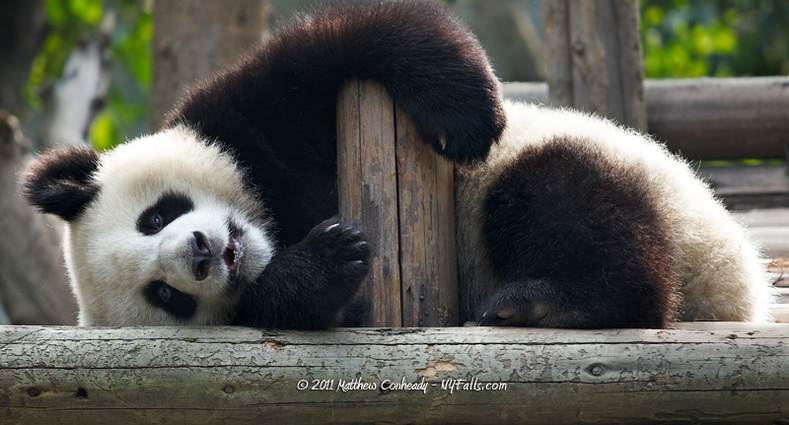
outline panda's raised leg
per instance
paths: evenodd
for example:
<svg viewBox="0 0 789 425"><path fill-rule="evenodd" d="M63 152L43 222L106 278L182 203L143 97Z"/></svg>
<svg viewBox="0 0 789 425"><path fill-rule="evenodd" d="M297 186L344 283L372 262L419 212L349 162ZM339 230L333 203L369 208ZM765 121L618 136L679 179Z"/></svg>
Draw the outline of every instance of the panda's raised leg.
<svg viewBox="0 0 789 425"><path fill-rule="evenodd" d="M354 298L361 283L369 273L372 250L362 231L350 223L341 223L335 218L319 223L301 242L277 253L258 279L245 293L240 303L234 325L268 328L309 329L324 329L338 324L342 319L342 311Z"/></svg>
<svg viewBox="0 0 789 425"><path fill-rule="evenodd" d="M611 162L583 141L558 138L541 146L525 148L514 161L505 165L492 183L485 205L486 220L483 227L488 262L498 282L497 288L488 288L489 298L480 302L477 318L478 324L589 328L624 327L666 327L675 315L678 304L678 282L666 241L667 235L661 225L650 195L650 186L638 168Z"/></svg>

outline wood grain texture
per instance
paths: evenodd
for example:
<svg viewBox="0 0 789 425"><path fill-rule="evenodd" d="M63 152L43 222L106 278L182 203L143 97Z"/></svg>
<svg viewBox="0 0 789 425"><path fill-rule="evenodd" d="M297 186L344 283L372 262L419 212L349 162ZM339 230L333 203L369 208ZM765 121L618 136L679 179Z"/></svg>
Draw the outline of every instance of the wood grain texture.
<svg viewBox="0 0 789 425"><path fill-rule="evenodd" d="M365 288L365 304L370 311L363 324L370 326L430 326L453 325L458 323L457 267L455 245L454 190L454 166L421 141L410 119L402 112L395 112L394 105L381 84L367 81L352 81L345 86L338 99L338 169L340 217L344 220L357 222L368 234L375 248L373 271Z"/></svg>
<svg viewBox="0 0 789 425"><path fill-rule="evenodd" d="M546 26L546 49L551 53L548 57L548 83L551 88L550 99L552 104L559 106L570 106L609 117L625 125L639 129L646 128L646 105L644 100L642 53L637 4L635 0L604 0L592 2L577 0L558 0L544 3Z"/></svg>
<svg viewBox="0 0 789 425"><path fill-rule="evenodd" d="M429 146L421 141L408 117L398 109L396 113L397 129L397 166L400 233L403 326L442 326L458 324L457 262L456 258L454 199L454 169L453 164L441 157Z"/></svg>
<svg viewBox="0 0 789 425"><path fill-rule="evenodd" d="M690 323L677 330L568 330L481 328L342 329L325 332L279 332L241 328L146 328L0 327L0 420L3 424L142 423L236 423L245 422L287 424L379 422L392 423L727 423L772 424L789 418L789 323L763 326L729 323ZM381 390L383 381L421 383L424 378L425 391ZM340 381L354 381L376 385L375 389L338 390ZM479 390L446 387L453 378L480 385ZM506 383L506 389L492 390L487 384ZM325 390L309 390L315 379ZM300 391L297 386L305 379L309 388Z"/></svg>
<svg viewBox="0 0 789 425"><path fill-rule="evenodd" d="M551 53L546 55L546 77L550 87L549 96L551 106L573 105L573 88L572 65L570 55L569 7L567 0L543 1L545 24L545 49Z"/></svg>
<svg viewBox="0 0 789 425"><path fill-rule="evenodd" d="M789 177L785 163L774 165L756 165L700 166L697 173L703 178L708 181L730 210L745 210L789 207Z"/></svg>
<svg viewBox="0 0 789 425"><path fill-rule="evenodd" d="M340 218L345 221L355 221L365 230L374 248L372 271L367 283L363 284L364 303L368 311L363 323L369 326L402 326L402 319L399 250L395 138L394 106L382 85L351 81L340 92L337 109L338 173Z"/></svg>

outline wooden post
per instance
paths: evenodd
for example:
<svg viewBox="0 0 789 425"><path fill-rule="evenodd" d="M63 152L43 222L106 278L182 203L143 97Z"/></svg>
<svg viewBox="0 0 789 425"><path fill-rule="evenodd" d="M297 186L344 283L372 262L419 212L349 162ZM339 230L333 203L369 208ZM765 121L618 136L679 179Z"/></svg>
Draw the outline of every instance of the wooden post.
<svg viewBox="0 0 789 425"><path fill-rule="evenodd" d="M338 100L337 114L340 216L343 220L354 221L367 231L376 250L372 273L363 293L369 313L363 324L370 326L431 326L454 325L458 322L457 279L454 220L454 185L452 164L440 157L430 148L420 141L409 119L397 109L381 85L373 82L352 81L342 90Z"/></svg>
<svg viewBox="0 0 789 425"><path fill-rule="evenodd" d="M644 99L642 55L637 0L607 0L595 1L573 0L544 1L546 28L546 48L548 52L547 72L551 103L556 106L563 105L598 113L613 119L622 124L642 130L646 129L646 108Z"/></svg>

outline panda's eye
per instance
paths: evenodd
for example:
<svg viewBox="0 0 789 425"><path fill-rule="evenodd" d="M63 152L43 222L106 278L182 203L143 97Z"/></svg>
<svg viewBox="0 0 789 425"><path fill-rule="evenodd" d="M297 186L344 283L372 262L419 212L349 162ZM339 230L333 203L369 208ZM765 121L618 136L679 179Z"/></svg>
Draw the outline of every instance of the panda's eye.
<svg viewBox="0 0 789 425"><path fill-rule="evenodd" d="M169 285L163 285L158 288L157 294L162 303L167 304L170 300L172 294L171 293Z"/></svg>
<svg viewBox="0 0 789 425"><path fill-rule="evenodd" d="M156 229L157 231L162 229L164 226L164 219L161 215L161 214L156 213L158 214L153 215L151 219L151 228Z"/></svg>
<svg viewBox="0 0 789 425"><path fill-rule="evenodd" d="M162 309L171 315L179 319L188 319L194 315L197 306L197 302L195 298L169 285L163 281L157 280L149 283L143 290L143 294L147 302L154 307Z"/></svg>
<svg viewBox="0 0 789 425"><path fill-rule="evenodd" d="M156 234L173 221L182 215L194 210L194 204L186 195L174 192L166 192L158 199L156 203L144 210L138 218L137 225L137 230L144 235L148 236Z"/></svg>

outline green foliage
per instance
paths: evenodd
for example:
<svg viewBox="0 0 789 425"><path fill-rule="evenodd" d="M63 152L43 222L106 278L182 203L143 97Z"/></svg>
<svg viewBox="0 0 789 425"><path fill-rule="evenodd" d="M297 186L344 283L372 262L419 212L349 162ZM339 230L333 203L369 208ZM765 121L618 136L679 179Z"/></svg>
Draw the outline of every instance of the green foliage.
<svg viewBox="0 0 789 425"><path fill-rule="evenodd" d="M69 54L81 34L92 32L96 32L103 13L103 7L101 0L44 0L46 14L50 28L49 33L44 42L42 50L34 60L31 69L30 78L24 89L25 98L34 106L39 108L44 105L38 94L42 87L60 78Z"/></svg>
<svg viewBox="0 0 789 425"><path fill-rule="evenodd" d="M44 0L50 30L42 49L33 62L29 79L24 89L25 96L29 103L38 109L44 105L39 93L61 78L67 58L79 41L89 39L106 40L106 53L110 60L109 98L106 106L98 115L89 129L89 139L97 149L106 149L122 141L129 135L136 135L144 130L147 107L147 92L150 85L151 65L150 44L153 32L150 0ZM108 14L113 14L111 29L107 32L105 19Z"/></svg>
<svg viewBox="0 0 789 425"><path fill-rule="evenodd" d="M789 2L776 0L640 0L645 72L646 78L677 78L711 76L752 76L789 74Z"/></svg>

